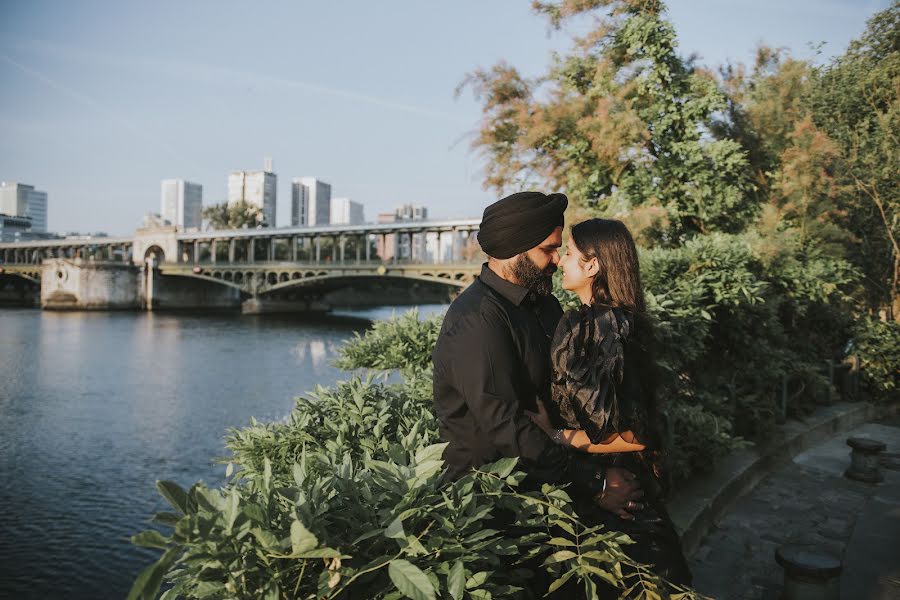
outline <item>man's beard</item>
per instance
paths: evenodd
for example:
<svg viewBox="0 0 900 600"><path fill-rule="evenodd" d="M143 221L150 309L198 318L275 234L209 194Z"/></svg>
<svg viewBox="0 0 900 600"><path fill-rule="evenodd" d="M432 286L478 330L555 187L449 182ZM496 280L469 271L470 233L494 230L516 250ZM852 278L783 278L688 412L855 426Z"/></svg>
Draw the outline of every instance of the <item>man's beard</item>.
<svg viewBox="0 0 900 600"><path fill-rule="evenodd" d="M543 296L547 296L551 294L553 289L552 277L556 270L556 266L552 262L542 271L527 255L523 253L512 263L511 271L521 286L531 290L537 294Z"/></svg>

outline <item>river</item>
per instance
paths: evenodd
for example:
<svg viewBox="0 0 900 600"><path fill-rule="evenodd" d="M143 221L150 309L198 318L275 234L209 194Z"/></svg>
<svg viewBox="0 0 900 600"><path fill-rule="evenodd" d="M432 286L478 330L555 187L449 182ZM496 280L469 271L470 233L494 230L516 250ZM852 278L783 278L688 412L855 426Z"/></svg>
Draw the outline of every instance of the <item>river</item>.
<svg viewBox="0 0 900 600"><path fill-rule="evenodd" d="M319 385L329 385L349 375L331 366L342 342L368 326L368 318L389 316L390 310L314 319L295 317L144 313L58 313L24 309L0 309L0 598L124 599L136 575L159 553L131 546L129 536L146 528L150 515L168 507L155 490L156 479L169 479L187 487L200 479L214 486L224 482L224 466L213 461L225 455L224 436L229 428L244 426L253 417L261 421L281 420L291 411L294 397ZM426 314L442 307L422 307Z"/></svg>

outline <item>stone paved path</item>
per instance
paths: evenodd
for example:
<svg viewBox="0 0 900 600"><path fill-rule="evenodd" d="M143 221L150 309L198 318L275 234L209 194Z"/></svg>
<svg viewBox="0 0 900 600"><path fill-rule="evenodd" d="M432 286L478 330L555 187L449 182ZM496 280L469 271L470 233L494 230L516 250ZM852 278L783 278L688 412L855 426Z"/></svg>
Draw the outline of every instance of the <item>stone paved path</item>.
<svg viewBox="0 0 900 600"><path fill-rule="evenodd" d="M900 422L893 421L867 424L802 453L777 469L749 493L737 501L703 541L691 559L695 588L717 599L738 600L776 600L779 596L784 573L774 560L775 548L786 543L812 544L843 559L845 566L854 559L845 553L859 518L876 494L899 493L900 471L883 469L887 485L874 486L846 479L842 475L849 463L849 449L845 439L854 436L870 437L887 443L887 453L900 453ZM888 591L864 596L846 588L841 595L848 600L900 598L900 581L894 582L891 576ZM889 561L900 560L900 539L888 539L881 544L897 543L897 553L888 552ZM892 500L900 507L900 497Z"/></svg>

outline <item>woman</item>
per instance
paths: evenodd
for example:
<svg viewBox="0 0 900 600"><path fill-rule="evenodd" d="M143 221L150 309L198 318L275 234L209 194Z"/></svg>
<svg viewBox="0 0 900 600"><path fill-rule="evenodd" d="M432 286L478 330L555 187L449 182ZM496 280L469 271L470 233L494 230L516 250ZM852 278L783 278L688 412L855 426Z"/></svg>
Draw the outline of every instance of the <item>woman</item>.
<svg viewBox="0 0 900 600"><path fill-rule="evenodd" d="M636 543L622 548L632 559L651 566L657 574L674 583L690 586L691 574L682 553L678 537L665 509L658 462L661 437L654 399L655 386L654 367L650 352L650 326L646 317L636 249L630 233L621 221L594 218L574 226L559 268L563 270L563 287L577 294L583 306L569 312L560 320L550 349L553 372L552 400L546 409L531 417L557 442L581 451L575 453L576 485L574 496L581 517L590 525L602 523L610 529L627 533ZM595 492L602 493L603 483L595 480L587 486L578 482L590 480L590 475L613 465L626 468L639 477L645 495L640 503L631 503L628 513L613 514L598 507L591 501Z"/></svg>

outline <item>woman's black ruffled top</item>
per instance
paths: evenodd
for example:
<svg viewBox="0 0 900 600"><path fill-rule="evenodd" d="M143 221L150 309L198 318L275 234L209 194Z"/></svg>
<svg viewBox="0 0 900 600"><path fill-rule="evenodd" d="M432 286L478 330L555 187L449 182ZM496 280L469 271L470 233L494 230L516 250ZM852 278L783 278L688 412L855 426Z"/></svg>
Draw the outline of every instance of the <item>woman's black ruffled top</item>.
<svg viewBox="0 0 900 600"><path fill-rule="evenodd" d="M593 443L600 443L614 432L632 431L641 441L646 440L647 406L644 388L641 384L640 366L643 356L635 334L636 321L633 313L622 308L596 304L567 312L558 324L551 347L552 383L551 392L562 422L567 428L584 430Z"/></svg>

